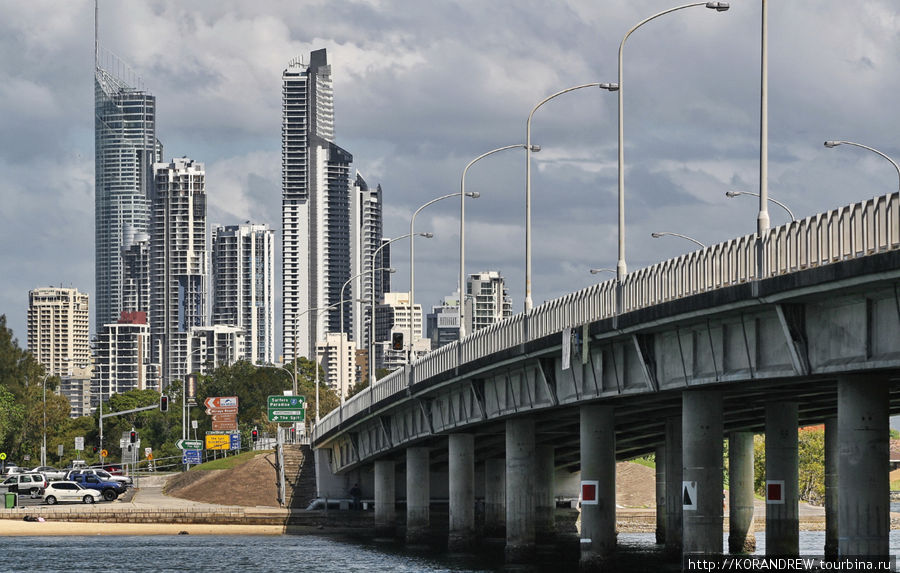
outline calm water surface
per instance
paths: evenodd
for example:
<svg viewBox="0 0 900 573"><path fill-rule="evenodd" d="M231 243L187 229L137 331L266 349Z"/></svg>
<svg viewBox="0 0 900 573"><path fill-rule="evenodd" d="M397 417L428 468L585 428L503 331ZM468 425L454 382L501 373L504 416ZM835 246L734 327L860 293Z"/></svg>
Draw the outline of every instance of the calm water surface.
<svg viewBox="0 0 900 573"><path fill-rule="evenodd" d="M504 571L502 565L487 559L437 554L411 553L400 546L380 545L360 541L302 535L294 536L141 536L21 537L0 538L0 571L15 571L72 573L77 571L136 572L289 572L302 571L306 573L469 572ZM619 550L616 572L680 571L679 563L665 562L660 547L655 545L653 534L622 534L618 536ZM801 554L816 555L823 553L824 532L800 532ZM548 563L514 571L528 571L561 573L574 568L551 558ZM900 555L900 531L893 531L890 538L891 553ZM765 539L764 534L757 534L757 553L764 553Z"/></svg>

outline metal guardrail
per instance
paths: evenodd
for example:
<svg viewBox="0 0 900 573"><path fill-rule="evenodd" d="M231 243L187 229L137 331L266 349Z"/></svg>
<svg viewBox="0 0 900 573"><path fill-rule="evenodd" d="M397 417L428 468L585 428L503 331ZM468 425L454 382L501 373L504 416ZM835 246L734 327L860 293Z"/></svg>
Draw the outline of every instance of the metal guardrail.
<svg viewBox="0 0 900 573"><path fill-rule="evenodd" d="M628 312L701 293L756 280L757 276L768 278L854 258L900 249L900 194L896 192L818 214L771 229L762 240L762 269L757 269L758 240L753 234L740 237L640 269L628 275L622 286L622 312ZM521 313L468 335L464 339L442 347L377 381L373 387L352 397L339 409L328 414L313 428L312 441L317 440L341 422L389 397L407 390L408 386L491 354L573 327L614 316L617 308L617 280L612 279L547 302L535 308L527 315Z"/></svg>

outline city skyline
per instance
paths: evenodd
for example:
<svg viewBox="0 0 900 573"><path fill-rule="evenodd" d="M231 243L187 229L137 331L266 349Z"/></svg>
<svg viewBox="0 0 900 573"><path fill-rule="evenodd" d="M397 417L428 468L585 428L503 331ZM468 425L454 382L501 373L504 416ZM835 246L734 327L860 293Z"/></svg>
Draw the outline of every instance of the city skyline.
<svg viewBox="0 0 900 573"><path fill-rule="evenodd" d="M207 165L211 224L233 224L246 220L277 226L280 209L280 73L289 58L325 47L334 70L336 132L366 180L385 187L384 236L402 235L413 210L433 197L458 190L460 171L470 159L497 146L522 142L528 109L548 94L584 82L615 81L617 44L628 27L673 3L654 0L635 3L613 2L598 8L574 1L551 13L512 3L454 3L414 17L400 5L337 3L311 7L303 17L280 7L253 9L234 3L101 3L100 31L103 44L131 66L157 100L157 136L166 143L166 159L188 155ZM725 190L758 191L759 1L736 2L724 15L694 9L662 19L633 35L625 52L626 173L629 271L694 248L683 241L650 239L650 231L682 232L710 244L755 231L756 205L752 197L724 198ZM18 271L0 283L0 309L23 344L28 290L61 283L95 296L93 254L92 2L7 5L0 42L19 57L0 65L7 86L0 96L3 219L1 240L6 263ZM834 1L770 6L770 194L790 205L799 217L897 188L897 175L885 160L857 149L824 149L823 140L844 139L863 142L897 158L897 118L885 111L898 84L898 25L889 1L850 6ZM532 137L544 149L534 156L534 304L602 280L586 270L615 265L615 96L586 89L537 112ZM483 195L467 208L467 273L498 269L506 279L516 313L523 301L523 214L524 156L513 151L481 163L469 173L467 188ZM448 202L418 218L417 229L435 232L435 239L416 244L416 302L429 308L457 286L458 214ZM394 291L407 290L405 247L394 248ZM228 47L232 37L242 37L240 47ZM366 33L378 23L378 38ZM772 212L773 226L785 222Z"/></svg>

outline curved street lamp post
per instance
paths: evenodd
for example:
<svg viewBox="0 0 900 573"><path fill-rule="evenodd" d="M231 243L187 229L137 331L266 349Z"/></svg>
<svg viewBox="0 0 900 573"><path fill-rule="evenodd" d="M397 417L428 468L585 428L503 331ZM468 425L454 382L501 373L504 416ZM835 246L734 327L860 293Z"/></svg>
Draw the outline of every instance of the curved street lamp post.
<svg viewBox="0 0 900 573"><path fill-rule="evenodd" d="M461 196L460 221L460 234L461 238L460 249L460 257L462 261L464 244L462 239L464 232L464 205L465 197L476 199L480 197L480 193L476 192L471 192L467 193L463 190L460 192L444 195L431 200L422 205L413 213L410 223L410 289L408 302L410 322L409 325L409 334L407 360L408 364L412 361L414 329L413 320L414 298L414 241L415 235L414 226L417 215L425 208L439 201L457 196Z"/></svg>
<svg viewBox="0 0 900 573"><path fill-rule="evenodd" d="M543 99L534 106L529 114L526 124L526 142L525 146L526 154L526 203L525 242L526 258L525 265L526 269L524 306L525 312L529 312L533 306L532 293L531 250L531 151L540 151L540 146L531 146L531 124L534 113L543 105L553 99L566 93L585 88L596 87L612 92L618 90L618 84L594 82L575 86L561 90Z"/></svg>
<svg viewBox="0 0 900 573"><path fill-rule="evenodd" d="M778 200L768 196L767 200L779 206L786 211L792 221L797 221L792 211L785 204ZM751 196L760 197L759 193L750 192L746 191L729 191L725 193L726 197L731 198L743 195L747 195Z"/></svg>
<svg viewBox="0 0 900 573"><path fill-rule="evenodd" d="M629 36L638 28L652 20L669 13L688 8L701 6L721 12L729 10L729 4L725 2L697 2L679 6L662 11L641 21L630 29L623 38L618 51L618 188L618 248L617 277L620 284L624 281L627 271L625 256L625 202L624 197L625 193L624 182L624 121L623 98L623 52L625 43Z"/></svg>
<svg viewBox="0 0 900 573"><path fill-rule="evenodd" d="M660 238L664 236L671 236L683 239L692 242L696 244L702 248L706 248L707 245L689 236L683 234L672 232L652 232L650 237L656 238Z"/></svg>

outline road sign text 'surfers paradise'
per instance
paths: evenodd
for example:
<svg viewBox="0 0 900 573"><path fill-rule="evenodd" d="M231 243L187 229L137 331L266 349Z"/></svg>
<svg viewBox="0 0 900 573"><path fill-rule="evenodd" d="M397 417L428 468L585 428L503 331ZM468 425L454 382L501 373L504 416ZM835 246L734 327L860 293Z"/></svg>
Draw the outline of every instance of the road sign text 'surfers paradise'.
<svg viewBox="0 0 900 573"><path fill-rule="evenodd" d="M305 411L306 405L304 396L286 396L274 395L268 397L267 406L268 416L268 420L272 422L301 422L305 421Z"/></svg>

